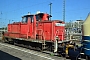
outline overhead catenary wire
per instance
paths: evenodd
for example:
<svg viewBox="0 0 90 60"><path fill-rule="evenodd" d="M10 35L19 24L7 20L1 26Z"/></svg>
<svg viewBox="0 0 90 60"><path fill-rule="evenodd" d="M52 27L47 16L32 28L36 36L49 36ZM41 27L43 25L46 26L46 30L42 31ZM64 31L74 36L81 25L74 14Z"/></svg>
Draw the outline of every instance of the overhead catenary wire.
<svg viewBox="0 0 90 60"><path fill-rule="evenodd" d="M34 7L35 6L41 5L42 4L46 4L46 2L48 6L48 2L51 2L49 0L47 1L43 1L45 2L38 3L28 6L20 8L14 10L3 12L1 12L1 14L6 15L7 18L8 12L10 14L12 12L16 12L16 11L25 9L30 7L30 9ZM24 12L17 12L21 14L22 13ZM11 5L11 4L10 3L10 5ZM4 18L5 18L5 17L4 16Z"/></svg>
<svg viewBox="0 0 90 60"><path fill-rule="evenodd" d="M23 9L30 7L31 9L34 5L35 6L48 3L50 1L47 1L43 2L35 4L28 6L17 9L9 11L5 12L7 13L17 11Z"/></svg>

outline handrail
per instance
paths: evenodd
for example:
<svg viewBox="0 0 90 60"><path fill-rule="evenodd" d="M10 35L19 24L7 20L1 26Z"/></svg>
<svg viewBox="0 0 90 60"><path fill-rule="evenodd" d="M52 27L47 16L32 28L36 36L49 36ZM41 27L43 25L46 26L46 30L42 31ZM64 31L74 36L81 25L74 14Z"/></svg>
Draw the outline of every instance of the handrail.
<svg viewBox="0 0 90 60"><path fill-rule="evenodd" d="M63 34L64 30L63 32L62 29L58 29L55 34L55 38L57 34L57 32L58 32L62 31L62 42L63 40Z"/></svg>

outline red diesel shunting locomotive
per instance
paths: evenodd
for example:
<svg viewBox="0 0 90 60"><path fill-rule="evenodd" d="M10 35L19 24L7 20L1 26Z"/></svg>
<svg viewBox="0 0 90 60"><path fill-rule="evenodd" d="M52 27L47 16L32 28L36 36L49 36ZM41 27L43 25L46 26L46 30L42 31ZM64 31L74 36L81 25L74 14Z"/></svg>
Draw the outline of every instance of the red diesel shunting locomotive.
<svg viewBox="0 0 90 60"><path fill-rule="evenodd" d="M5 31L4 36L7 41L13 41L15 43L16 40L21 41L27 41L32 43L30 44L35 43L34 46L35 44L39 44L39 43L43 46L44 44L44 47L41 47L41 49L47 49L49 48L45 48L49 46L50 49L54 50L54 52L57 52L58 48L59 41L60 42L64 40L65 32L65 23L63 21L57 20L49 20L49 17L51 17L49 14L45 13L37 13L39 14L31 15L29 14L22 17L22 21L20 22L15 22L11 24L8 24L8 32L6 32ZM53 46L54 43L54 49L50 48Z"/></svg>

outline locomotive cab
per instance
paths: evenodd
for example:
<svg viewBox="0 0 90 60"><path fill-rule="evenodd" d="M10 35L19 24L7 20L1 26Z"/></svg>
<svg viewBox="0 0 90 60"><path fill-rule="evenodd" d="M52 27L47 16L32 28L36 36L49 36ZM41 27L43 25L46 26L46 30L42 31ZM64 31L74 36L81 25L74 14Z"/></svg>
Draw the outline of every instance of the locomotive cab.
<svg viewBox="0 0 90 60"><path fill-rule="evenodd" d="M22 23L27 23L28 22L28 18L32 19L31 20L32 23L33 21L33 16L35 15L26 15L22 17Z"/></svg>
<svg viewBox="0 0 90 60"><path fill-rule="evenodd" d="M36 20L39 21L48 21L50 17L49 14L45 13L38 13L40 14L36 14Z"/></svg>
<svg viewBox="0 0 90 60"><path fill-rule="evenodd" d="M45 13L39 13L34 16L36 16L36 21L49 21L50 15ZM31 22L30 20L31 24L33 21L33 17L34 15L26 15L22 17L22 23L27 23L28 22L28 18L30 18Z"/></svg>

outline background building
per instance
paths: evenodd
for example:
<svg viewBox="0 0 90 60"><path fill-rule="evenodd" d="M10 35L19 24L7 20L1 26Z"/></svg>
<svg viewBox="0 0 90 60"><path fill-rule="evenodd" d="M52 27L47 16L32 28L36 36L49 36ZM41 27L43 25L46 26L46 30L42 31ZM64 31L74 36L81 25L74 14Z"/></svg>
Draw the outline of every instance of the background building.
<svg viewBox="0 0 90 60"><path fill-rule="evenodd" d="M84 21L82 20L78 20L74 21L70 21L69 23L66 23L66 31L69 31L69 33L81 33L82 27L82 25Z"/></svg>
<svg viewBox="0 0 90 60"><path fill-rule="evenodd" d="M75 21L71 21L65 24L66 30L65 29L66 34L66 38L69 39L71 39L70 36L74 36L74 39L81 40L82 30L82 25L84 21L82 20L77 20Z"/></svg>

